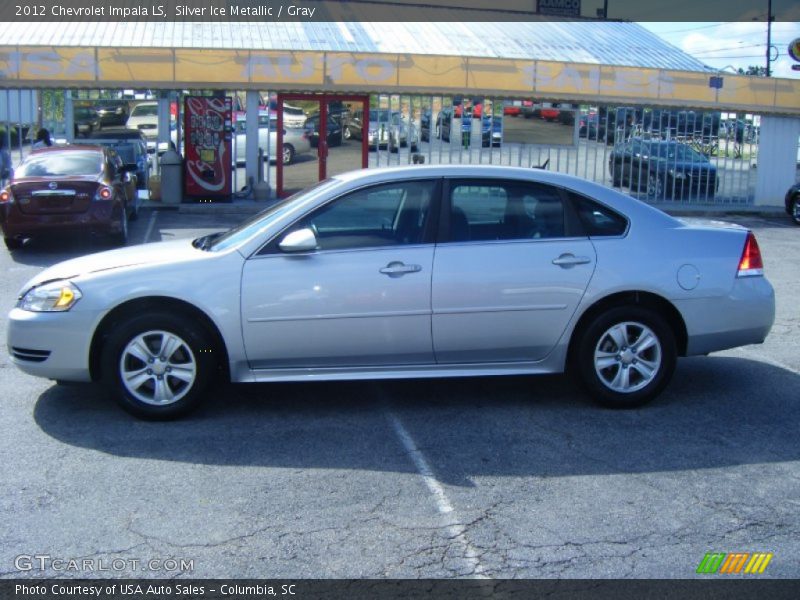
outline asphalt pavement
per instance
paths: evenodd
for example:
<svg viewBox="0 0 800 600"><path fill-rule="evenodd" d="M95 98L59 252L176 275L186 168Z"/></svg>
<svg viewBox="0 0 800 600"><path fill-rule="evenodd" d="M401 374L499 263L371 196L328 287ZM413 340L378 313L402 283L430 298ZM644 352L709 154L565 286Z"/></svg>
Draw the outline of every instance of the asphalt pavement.
<svg viewBox="0 0 800 600"><path fill-rule="evenodd" d="M0 577L53 577L460 578L691 578L707 552L773 552L773 557L762 577L799 578L800 394L799 230L785 218L734 217L756 233L777 298L777 321L765 344L680 361L673 382L655 403L635 411L609 411L594 406L567 377L558 376L359 382L217 385L209 402L185 420L166 423L139 422L118 408L98 385L59 385L23 374L11 365L4 344L0 351L0 517ZM13 253L0 250L0 334L5 338L6 316L21 285L41 269L61 260L104 248L85 240L53 240L29 245ZM242 216L145 211L132 226L132 243L193 237L235 224Z"/></svg>

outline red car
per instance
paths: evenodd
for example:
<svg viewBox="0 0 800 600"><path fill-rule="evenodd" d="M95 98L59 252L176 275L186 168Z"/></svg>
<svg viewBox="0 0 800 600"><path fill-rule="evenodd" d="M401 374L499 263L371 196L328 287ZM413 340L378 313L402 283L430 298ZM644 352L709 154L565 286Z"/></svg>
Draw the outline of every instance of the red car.
<svg viewBox="0 0 800 600"><path fill-rule="evenodd" d="M136 164L125 164L114 150L100 146L74 145L35 150L16 168L11 182L0 194L0 224L7 249L19 249L24 239L57 232L85 232L110 235L120 246L127 241L128 220L137 218L138 206L135 179L129 175L137 169Z"/></svg>

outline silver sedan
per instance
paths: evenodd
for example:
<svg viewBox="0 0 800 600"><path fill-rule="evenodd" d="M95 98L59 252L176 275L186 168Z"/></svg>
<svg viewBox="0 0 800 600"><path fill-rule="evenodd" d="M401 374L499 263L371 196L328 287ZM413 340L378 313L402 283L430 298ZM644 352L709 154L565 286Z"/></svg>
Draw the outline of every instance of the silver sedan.
<svg viewBox="0 0 800 600"><path fill-rule="evenodd" d="M90 255L53 266L26 283L8 319L7 342L14 365L31 374L56 380L105 381L125 409L144 418L171 418L194 408L215 375L237 382L258 382L573 373L595 400L610 407L634 407L655 398L669 382L678 357L701 354L764 341L774 320L774 292L764 273L756 237L746 229L714 223L680 221L616 191L576 178L540 170L466 165L365 170L338 175L273 206L234 229L190 240L149 244Z"/></svg>

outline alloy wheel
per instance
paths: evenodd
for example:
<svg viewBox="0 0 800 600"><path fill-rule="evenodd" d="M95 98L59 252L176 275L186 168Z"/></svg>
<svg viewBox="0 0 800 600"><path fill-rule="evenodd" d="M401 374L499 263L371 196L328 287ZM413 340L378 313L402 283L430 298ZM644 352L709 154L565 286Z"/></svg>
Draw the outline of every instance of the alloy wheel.
<svg viewBox="0 0 800 600"><path fill-rule="evenodd" d="M656 378L662 363L662 350L660 341L652 329L642 323L630 321L615 324L606 330L600 337L594 351L594 367L599 380L609 389L619 393L632 393L644 388Z"/></svg>
<svg viewBox="0 0 800 600"><path fill-rule="evenodd" d="M140 401L148 405L163 406L175 403L188 393L197 377L197 361L187 342L174 333L161 330L151 330L136 336L125 346L121 354L119 363L120 379L127 392Z"/></svg>

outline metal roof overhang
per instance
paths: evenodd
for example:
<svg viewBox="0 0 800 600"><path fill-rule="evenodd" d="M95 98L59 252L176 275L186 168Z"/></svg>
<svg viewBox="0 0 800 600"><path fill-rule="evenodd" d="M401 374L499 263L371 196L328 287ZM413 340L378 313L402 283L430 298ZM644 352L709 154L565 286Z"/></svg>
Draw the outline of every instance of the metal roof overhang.
<svg viewBox="0 0 800 600"><path fill-rule="evenodd" d="M207 88L284 91L306 90L357 93L461 94L465 92L507 98L531 98L565 102L630 104L746 111L764 114L800 115L800 80L743 76L721 73L550 61L397 53L355 53L351 52L218 49L52 46L0 46L0 88L128 88L173 89ZM711 88L709 80L714 74L723 76L723 88Z"/></svg>

